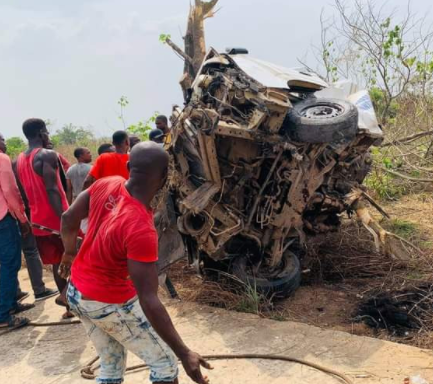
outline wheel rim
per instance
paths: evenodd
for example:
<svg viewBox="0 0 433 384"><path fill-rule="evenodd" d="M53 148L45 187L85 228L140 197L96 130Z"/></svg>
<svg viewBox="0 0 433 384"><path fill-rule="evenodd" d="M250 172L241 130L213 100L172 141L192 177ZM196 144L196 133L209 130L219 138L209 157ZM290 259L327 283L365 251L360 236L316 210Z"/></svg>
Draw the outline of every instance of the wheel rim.
<svg viewBox="0 0 433 384"><path fill-rule="evenodd" d="M344 107L340 105L327 103L322 105L320 103L305 108L300 111L301 116L309 119L322 120L333 118L340 116L344 113Z"/></svg>

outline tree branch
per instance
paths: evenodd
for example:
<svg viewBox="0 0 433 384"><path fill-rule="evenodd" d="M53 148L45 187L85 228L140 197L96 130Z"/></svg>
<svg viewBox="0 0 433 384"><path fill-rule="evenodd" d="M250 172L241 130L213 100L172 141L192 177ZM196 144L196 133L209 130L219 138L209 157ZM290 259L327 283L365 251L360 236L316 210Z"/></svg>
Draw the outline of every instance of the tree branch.
<svg viewBox="0 0 433 384"><path fill-rule="evenodd" d="M401 139L394 140L391 142L385 143L380 147L387 147L395 145L398 145L403 143L407 143L426 136L433 135L433 130L428 130L430 131L427 131L415 134Z"/></svg>
<svg viewBox="0 0 433 384"><path fill-rule="evenodd" d="M395 171L393 171L384 167L379 167L380 169L397 177L407 180L417 182L429 183L433 183L433 178L431 179L422 179L408 176Z"/></svg>
<svg viewBox="0 0 433 384"><path fill-rule="evenodd" d="M220 0L212 0L208 2L202 2L204 19L211 17L212 17L213 14L212 13L214 8L218 2Z"/></svg>
<svg viewBox="0 0 433 384"><path fill-rule="evenodd" d="M193 64L193 62L192 58L187 55L182 49L173 42L172 43L171 39L167 38L165 41L167 44L187 62L191 65Z"/></svg>

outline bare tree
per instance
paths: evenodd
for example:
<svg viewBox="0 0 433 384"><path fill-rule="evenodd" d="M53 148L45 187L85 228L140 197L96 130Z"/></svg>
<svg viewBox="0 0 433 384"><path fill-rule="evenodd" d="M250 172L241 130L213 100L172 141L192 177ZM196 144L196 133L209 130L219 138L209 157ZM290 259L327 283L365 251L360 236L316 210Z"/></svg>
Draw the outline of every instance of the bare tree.
<svg viewBox="0 0 433 384"><path fill-rule="evenodd" d="M376 87L383 92L383 105L381 109L379 118L382 123L386 124L392 103L407 91L420 88L424 90L431 80L432 71L427 70L431 61L430 49L433 35L431 26L426 26L424 18L418 18L411 11L409 3L406 13L399 21L395 11L390 11L383 5L379 7L371 0L355 0L348 3L343 0L335 0L336 17L328 20L321 17L322 32L321 39L321 45L316 51L316 55L323 64L328 76L354 78L363 85L367 87Z"/></svg>

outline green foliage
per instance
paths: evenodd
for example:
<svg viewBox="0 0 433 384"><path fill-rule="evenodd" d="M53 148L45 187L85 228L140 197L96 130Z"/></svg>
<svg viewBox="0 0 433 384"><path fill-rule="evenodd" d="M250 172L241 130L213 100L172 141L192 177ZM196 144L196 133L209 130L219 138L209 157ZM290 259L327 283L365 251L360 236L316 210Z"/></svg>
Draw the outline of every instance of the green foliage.
<svg viewBox="0 0 433 384"><path fill-rule="evenodd" d="M154 130L154 124L156 120L156 118L159 114L159 112L155 112L153 116L152 116L146 121L140 121L136 124L130 125L127 129L128 132L132 134L139 136L142 141L146 141L149 140L149 133L153 128Z"/></svg>
<svg viewBox="0 0 433 384"><path fill-rule="evenodd" d="M376 170L367 176L367 177L364 181L364 183L369 189L373 191L378 198L382 200L394 200L402 196L405 192L404 186L397 184L393 176L383 171Z"/></svg>
<svg viewBox="0 0 433 384"><path fill-rule="evenodd" d="M394 200L400 197L406 193L406 185L402 183L400 179L396 179L393 175L380 168L393 169L397 169L402 166L402 161L401 157L391 157L391 155L385 151L382 151L378 148L373 148L371 153L373 161L377 166L367 177L364 182L367 187L374 192L377 197L382 200Z"/></svg>
<svg viewBox="0 0 433 384"><path fill-rule="evenodd" d="M370 87L369 91L370 97L373 103L375 111L377 116L381 116L383 113L387 105L387 100L386 96L385 91L380 88L374 84ZM398 100L393 100L388 108L387 116L389 124L393 122L392 120L397 116L399 108Z"/></svg>
<svg viewBox="0 0 433 384"><path fill-rule="evenodd" d="M159 112L155 112L148 120L144 121L140 121L134 124L127 125L125 121L124 110L130 104L126 96L121 96L118 102L121 109L119 117L128 133L138 135L143 142L149 140L149 132L154 128L154 124L156 120L156 118L159 114ZM163 36L169 36L168 34Z"/></svg>
<svg viewBox="0 0 433 384"><path fill-rule="evenodd" d="M122 123L125 130L126 128L126 124L124 116L124 109L128 106L129 102L126 96L121 96L118 102L118 104L120 107L120 114L118 117L118 118Z"/></svg>
<svg viewBox="0 0 433 384"><path fill-rule="evenodd" d="M236 311L241 312L257 314L260 314L261 310L261 304L264 297L259 293L257 291L255 283L253 287L251 284L245 283L244 286L245 289L241 296L241 298L235 309Z"/></svg>
<svg viewBox="0 0 433 384"><path fill-rule="evenodd" d="M160 42L165 43L166 43L168 39L171 39L171 35L169 34L160 34L159 39Z"/></svg>
<svg viewBox="0 0 433 384"><path fill-rule="evenodd" d="M24 140L19 137L12 137L6 140L7 150L8 155L13 159L15 159L18 155L20 153L24 151L26 147L26 142L25 144Z"/></svg>
<svg viewBox="0 0 433 384"><path fill-rule="evenodd" d="M118 102L119 105L123 108L125 108L129 103L129 102L126 96L121 96Z"/></svg>
<svg viewBox="0 0 433 384"><path fill-rule="evenodd" d="M335 62L335 53L334 40L329 40L331 41L327 42L322 54L323 55L322 59L325 66L328 81L333 82L339 81L338 80L338 68Z"/></svg>
<svg viewBox="0 0 433 384"><path fill-rule="evenodd" d="M51 136L51 140L54 146L63 145L79 145L86 146L95 139L92 131L88 129L81 127L75 126L72 124L68 124L57 130L55 134Z"/></svg>
<svg viewBox="0 0 433 384"><path fill-rule="evenodd" d="M389 221L388 221L386 225L387 229L391 232L407 240L411 240L413 237L417 235L418 231L418 229L417 225L411 222L399 219L393 219Z"/></svg>

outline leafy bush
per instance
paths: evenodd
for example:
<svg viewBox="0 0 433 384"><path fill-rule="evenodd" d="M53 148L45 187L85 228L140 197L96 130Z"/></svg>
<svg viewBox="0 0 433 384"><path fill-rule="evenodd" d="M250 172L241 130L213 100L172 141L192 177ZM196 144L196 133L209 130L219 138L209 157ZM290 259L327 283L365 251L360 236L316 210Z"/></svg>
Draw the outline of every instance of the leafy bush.
<svg viewBox="0 0 433 384"><path fill-rule="evenodd" d="M90 129L76 126L72 124L68 124L60 128L62 129L57 130L55 134L51 135L51 140L54 146L63 145L73 145L86 146L95 140L94 134Z"/></svg>
<svg viewBox="0 0 433 384"><path fill-rule="evenodd" d="M12 137L6 140L7 150L8 155L13 159L15 159L18 155L20 153L26 149L26 144L22 138L18 137Z"/></svg>
<svg viewBox="0 0 433 384"><path fill-rule="evenodd" d="M140 121L136 124L130 125L128 126L127 131L132 134L139 136L142 141L148 141L149 139L149 133L153 128L154 130L153 124L154 124L159 113L155 111L154 115L144 122Z"/></svg>

